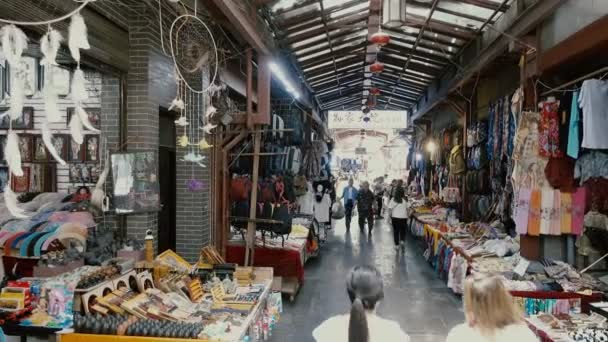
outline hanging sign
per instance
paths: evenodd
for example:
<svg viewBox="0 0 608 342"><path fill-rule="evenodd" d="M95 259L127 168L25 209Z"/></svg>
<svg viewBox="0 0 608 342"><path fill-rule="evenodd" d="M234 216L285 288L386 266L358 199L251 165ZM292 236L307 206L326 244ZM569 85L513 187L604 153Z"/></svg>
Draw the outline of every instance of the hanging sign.
<svg viewBox="0 0 608 342"><path fill-rule="evenodd" d="M357 147L355 150L355 154L358 155L365 155L367 152L365 147Z"/></svg>
<svg viewBox="0 0 608 342"><path fill-rule="evenodd" d="M369 113L365 114L361 111L328 111L328 129L403 129L407 128L407 111L393 111L373 110Z"/></svg>

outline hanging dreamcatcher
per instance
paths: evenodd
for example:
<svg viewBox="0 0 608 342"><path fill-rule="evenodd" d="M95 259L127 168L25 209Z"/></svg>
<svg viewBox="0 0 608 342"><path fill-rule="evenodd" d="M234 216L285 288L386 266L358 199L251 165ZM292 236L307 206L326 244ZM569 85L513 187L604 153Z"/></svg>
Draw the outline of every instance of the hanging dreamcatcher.
<svg viewBox="0 0 608 342"><path fill-rule="evenodd" d="M196 7L194 14L187 14L177 17L171 25L169 34L170 40L170 53L173 58L177 85L177 91L176 98L172 101L170 109L178 111L181 115L175 122L178 128L177 146L187 150L182 160L192 163L192 178L187 182L188 190L193 191L199 191L203 189L203 182L194 178L195 171L194 166L206 168L206 157L202 154L212 146L205 138L216 126L210 123L209 118L218 110L212 105L210 93L216 91L215 82L218 74L219 62L217 45L212 33L207 24L197 16Z"/></svg>

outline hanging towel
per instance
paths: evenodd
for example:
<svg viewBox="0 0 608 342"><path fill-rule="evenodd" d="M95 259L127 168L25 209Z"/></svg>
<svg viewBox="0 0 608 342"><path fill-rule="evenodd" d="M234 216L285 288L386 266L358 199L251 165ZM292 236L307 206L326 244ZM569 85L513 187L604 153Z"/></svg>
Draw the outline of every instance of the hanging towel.
<svg viewBox="0 0 608 342"><path fill-rule="evenodd" d="M530 207L528 223L528 235L534 236L538 236L540 232L540 227L541 205L541 191L537 189L532 190L530 198Z"/></svg>
<svg viewBox="0 0 608 342"><path fill-rule="evenodd" d="M551 234L552 214L554 211L554 190L551 188L543 188L541 192L541 205L540 228L540 234L547 235Z"/></svg>
<svg viewBox="0 0 608 342"><path fill-rule="evenodd" d="M528 221L530 209L530 203L532 190L527 188L523 188L519 190L519 194L517 204L515 219L516 226L516 230L518 234L524 235L528 233Z"/></svg>
<svg viewBox="0 0 608 342"><path fill-rule="evenodd" d="M583 230L585 210L586 200L586 190L583 186L582 188L578 188L576 192L572 196L572 233L577 235L581 235Z"/></svg>
<svg viewBox="0 0 608 342"><path fill-rule="evenodd" d="M574 92L572 101L571 110L571 114L570 118L568 140L567 151L567 155L577 160L579 153L580 143L579 134L580 120L580 116L578 100L578 92Z"/></svg>
<svg viewBox="0 0 608 342"><path fill-rule="evenodd" d="M572 193L561 193L561 206L560 204L561 212L561 234L568 234L572 233Z"/></svg>

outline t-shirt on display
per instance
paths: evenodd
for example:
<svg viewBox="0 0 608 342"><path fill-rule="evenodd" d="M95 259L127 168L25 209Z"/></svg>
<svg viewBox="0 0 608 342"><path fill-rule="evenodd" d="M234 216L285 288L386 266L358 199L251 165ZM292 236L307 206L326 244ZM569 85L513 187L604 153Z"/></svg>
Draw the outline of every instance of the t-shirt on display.
<svg viewBox="0 0 608 342"><path fill-rule="evenodd" d="M580 94L578 101L580 106L584 111L583 120L583 134L582 147L593 149L608 149L608 122L608 81L595 79L591 79L583 82Z"/></svg>

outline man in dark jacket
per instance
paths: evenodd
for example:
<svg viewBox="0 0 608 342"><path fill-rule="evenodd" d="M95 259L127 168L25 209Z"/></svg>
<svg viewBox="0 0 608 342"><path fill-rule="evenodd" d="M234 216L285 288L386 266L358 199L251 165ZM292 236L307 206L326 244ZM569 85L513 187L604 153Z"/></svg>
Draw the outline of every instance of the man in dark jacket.
<svg viewBox="0 0 608 342"><path fill-rule="evenodd" d="M366 181L362 183L361 188L357 195L357 204L359 215L359 226L362 233L364 230L366 220L367 220L369 235L371 236L372 231L374 223L373 203L375 199L373 192L369 189L369 183Z"/></svg>

